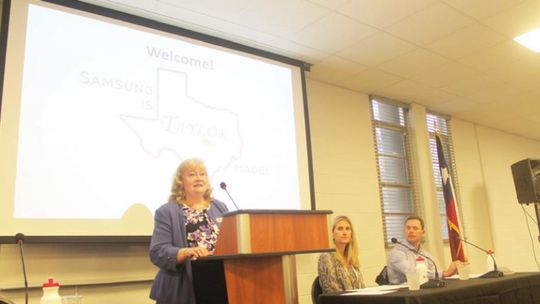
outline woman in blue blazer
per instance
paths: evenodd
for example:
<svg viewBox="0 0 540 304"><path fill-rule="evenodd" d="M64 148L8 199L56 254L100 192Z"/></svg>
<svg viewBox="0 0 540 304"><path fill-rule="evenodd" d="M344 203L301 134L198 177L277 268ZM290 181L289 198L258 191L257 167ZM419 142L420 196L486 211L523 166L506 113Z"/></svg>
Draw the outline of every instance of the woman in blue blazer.
<svg viewBox="0 0 540 304"><path fill-rule="evenodd" d="M192 260L212 254L215 248L222 214L228 210L225 204L212 198L212 190L209 184L206 167L202 161L197 159L189 159L182 162L176 172L168 202L156 210L154 220L154 229L151 240L150 249L150 259L159 269L153 284L150 295L158 304L196 304L193 287Z"/></svg>

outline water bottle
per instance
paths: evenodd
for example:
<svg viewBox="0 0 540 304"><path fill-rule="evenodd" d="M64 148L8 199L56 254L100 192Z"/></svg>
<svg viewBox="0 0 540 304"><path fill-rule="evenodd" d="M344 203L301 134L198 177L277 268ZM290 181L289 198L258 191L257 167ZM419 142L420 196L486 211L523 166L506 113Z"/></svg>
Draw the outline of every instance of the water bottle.
<svg viewBox="0 0 540 304"><path fill-rule="evenodd" d="M54 278L50 277L49 277L47 282L43 284L43 295L40 301L40 304L62 304L62 301L58 291L59 291L59 283L54 281Z"/></svg>
<svg viewBox="0 0 540 304"><path fill-rule="evenodd" d="M418 256L416 259L416 267L415 265L416 270L419 274L419 280L420 284L422 284L428 281L427 270L427 266L425 260L422 256Z"/></svg>

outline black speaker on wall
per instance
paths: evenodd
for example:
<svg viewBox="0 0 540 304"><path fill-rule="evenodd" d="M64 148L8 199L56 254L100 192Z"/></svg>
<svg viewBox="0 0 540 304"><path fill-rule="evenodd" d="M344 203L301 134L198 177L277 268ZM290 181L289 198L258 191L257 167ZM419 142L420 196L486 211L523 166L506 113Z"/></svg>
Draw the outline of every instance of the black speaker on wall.
<svg viewBox="0 0 540 304"><path fill-rule="evenodd" d="M515 163L511 167L513 177L517 196L519 203L523 204L536 203L540 203L540 160L525 159Z"/></svg>

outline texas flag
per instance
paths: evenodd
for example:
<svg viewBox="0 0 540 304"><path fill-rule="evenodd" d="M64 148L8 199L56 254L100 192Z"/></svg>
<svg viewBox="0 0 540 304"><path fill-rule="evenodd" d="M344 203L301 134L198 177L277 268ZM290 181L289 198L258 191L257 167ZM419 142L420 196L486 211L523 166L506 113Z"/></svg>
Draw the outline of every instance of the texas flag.
<svg viewBox="0 0 540 304"><path fill-rule="evenodd" d="M452 259L453 261L458 260L465 262L463 249L461 241L462 235L459 226L458 218L456 210L457 210L453 186L451 178L448 169L447 163L445 159L441 140L438 134L435 134L437 147L438 159L442 182L443 189L446 208L447 221L449 241Z"/></svg>

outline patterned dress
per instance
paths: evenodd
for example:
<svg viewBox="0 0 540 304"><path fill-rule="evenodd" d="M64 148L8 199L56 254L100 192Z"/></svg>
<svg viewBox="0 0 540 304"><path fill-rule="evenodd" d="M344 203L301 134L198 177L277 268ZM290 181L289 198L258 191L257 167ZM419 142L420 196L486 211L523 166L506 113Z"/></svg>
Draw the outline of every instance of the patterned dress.
<svg viewBox="0 0 540 304"><path fill-rule="evenodd" d="M217 224L212 221L207 212L209 208L195 210L183 204L182 210L186 220L185 222L186 228L187 239L189 247L206 247L210 254L214 252L219 232L219 228Z"/></svg>
<svg viewBox="0 0 540 304"><path fill-rule="evenodd" d="M318 262L318 269L319 281L323 291L323 293L343 291L364 288L363 278L359 269L351 265L346 268L335 256L334 253L324 253L320 255Z"/></svg>

